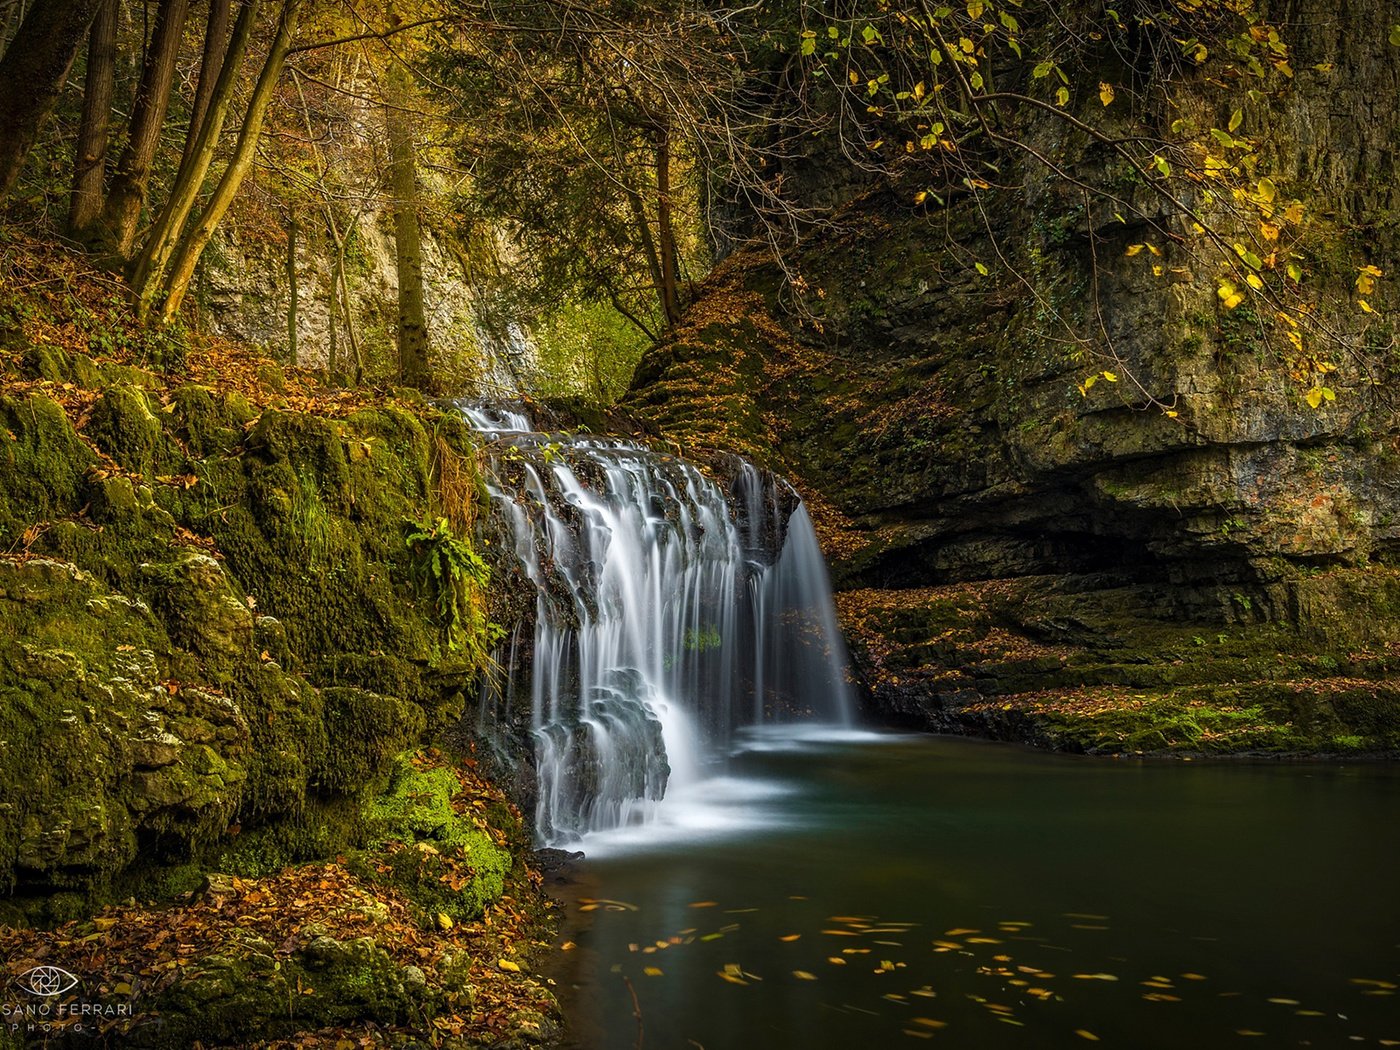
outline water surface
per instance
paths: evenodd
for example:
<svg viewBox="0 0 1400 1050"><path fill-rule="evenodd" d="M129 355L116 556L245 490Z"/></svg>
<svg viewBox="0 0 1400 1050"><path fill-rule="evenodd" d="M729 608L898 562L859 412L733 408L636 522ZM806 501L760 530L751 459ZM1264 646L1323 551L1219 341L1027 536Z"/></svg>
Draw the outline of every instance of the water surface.
<svg viewBox="0 0 1400 1050"><path fill-rule="evenodd" d="M1155 763L1048 755L1008 746L936 737L816 732L800 737L755 735L719 776L662 807L662 823L588 838L578 882L564 890L570 917L556 974L579 1046L593 1048L833 1048L923 1044L970 1048L1298 1046L1400 1046L1400 768L1384 764Z"/></svg>

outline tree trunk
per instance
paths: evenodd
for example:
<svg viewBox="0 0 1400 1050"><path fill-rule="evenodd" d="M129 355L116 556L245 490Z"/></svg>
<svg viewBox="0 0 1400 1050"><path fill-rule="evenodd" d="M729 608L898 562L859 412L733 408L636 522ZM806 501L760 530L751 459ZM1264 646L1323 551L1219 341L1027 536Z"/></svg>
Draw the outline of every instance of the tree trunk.
<svg viewBox="0 0 1400 1050"><path fill-rule="evenodd" d="M209 0L208 12L198 84L192 106L181 163L182 169L192 155L221 71L230 24L233 0Z"/></svg>
<svg viewBox="0 0 1400 1050"><path fill-rule="evenodd" d="M222 129L230 109L240 70L257 17L261 0L244 0L226 51L220 64L219 73L195 145L173 184L165 207L156 221L136 262L131 281L139 316L146 318L162 287L170 261L179 243L215 154Z"/></svg>
<svg viewBox="0 0 1400 1050"><path fill-rule="evenodd" d="M0 150L0 199L4 198L13 187L42 124L52 109L63 87L74 59L102 0L44 0L32 7L0 63Z"/></svg>
<svg viewBox="0 0 1400 1050"><path fill-rule="evenodd" d="M106 157L112 108L119 6L117 0L103 0L90 31L82 114L75 154L74 175L68 222L69 233L82 239L102 208Z"/></svg>
<svg viewBox="0 0 1400 1050"><path fill-rule="evenodd" d="M397 65L389 71L386 119L390 156L390 185L393 197L398 285L398 340L400 381L407 386L423 389L429 384L428 335L424 305L421 240L418 211L419 206L414 139L408 104L414 98L408 71Z"/></svg>
<svg viewBox="0 0 1400 1050"><path fill-rule="evenodd" d="M252 168L264 118L273 98L304 0L284 0L277 32L249 102L232 157L200 218L171 261L165 301L162 310L163 320L170 321L178 311L202 253L231 204L247 174Z"/></svg>
<svg viewBox="0 0 1400 1050"><path fill-rule="evenodd" d="M162 0L133 108L128 142L118 161L102 217L102 234L109 249L122 259L129 256L146 199L151 167L158 145L171 93L178 54L190 0Z"/></svg>
<svg viewBox="0 0 1400 1050"><path fill-rule="evenodd" d="M671 204L671 186L670 169L671 153L669 128L663 125L657 129L656 136L658 249L661 274L660 299L667 328L680 321L681 314L678 290L678 264Z"/></svg>
<svg viewBox="0 0 1400 1050"><path fill-rule="evenodd" d="M293 366L298 365L298 335L297 331L299 296L297 258L297 245L299 226L294 216L289 222L287 233L287 268L288 290L288 311L287 315L289 360Z"/></svg>

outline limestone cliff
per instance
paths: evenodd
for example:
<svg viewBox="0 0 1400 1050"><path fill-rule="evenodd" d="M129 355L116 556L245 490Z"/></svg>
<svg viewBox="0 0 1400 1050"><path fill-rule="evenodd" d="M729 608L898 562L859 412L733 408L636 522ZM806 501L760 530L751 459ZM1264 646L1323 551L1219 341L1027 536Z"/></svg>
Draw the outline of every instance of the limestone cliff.
<svg viewBox="0 0 1400 1050"><path fill-rule="evenodd" d="M641 364L628 405L652 425L682 443L743 450L793 474L820 508L859 663L869 679L876 708L925 725L1027 735L1068 746L1119 749L1340 750L1400 745L1400 711L1386 679L1400 628L1400 579L1391 565L1400 549L1400 429L1390 392L1395 370L1391 323L1353 312L1334 319L1347 346L1334 401L1310 408L1298 377L1280 363L1258 314L1222 303L1211 266L1167 241L1156 272L1130 249L1154 231L1085 209L1083 191L1022 157L996 190L928 212L900 180L858 188L838 216L840 234L815 233L789 262L806 287L796 296L763 256L737 255L716 272L686 324ZM1393 105L1400 55L1383 34L1384 4L1329 6L1302 0L1272 14L1292 28L1294 84L1275 99L1250 103L1281 193L1327 217L1307 259L1317 281L1347 300L1359 266L1389 269L1395 254L1397 189L1389 147L1400 130ZM1083 164L1152 217L1152 199L1089 144ZM1047 315L1066 315L1095 338L1077 343L1058 337ZM1187 78L1176 88L1181 106L1205 106L1204 86ZM1031 144L1051 141L1061 126L1049 117L1024 130ZM1077 390L1085 375L1102 368L1119 380ZM1376 305L1382 316L1392 297L1381 288ZM968 259L993 260L985 276Z"/></svg>

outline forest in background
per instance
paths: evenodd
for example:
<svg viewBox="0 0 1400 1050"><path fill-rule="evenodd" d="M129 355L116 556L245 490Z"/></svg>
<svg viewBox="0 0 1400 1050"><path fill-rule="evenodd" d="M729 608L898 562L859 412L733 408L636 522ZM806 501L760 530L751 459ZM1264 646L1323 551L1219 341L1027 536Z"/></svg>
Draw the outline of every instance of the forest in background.
<svg viewBox="0 0 1400 1050"><path fill-rule="evenodd" d="M610 403L620 397L643 350L675 325L709 269L740 246L756 244L779 260L787 303L807 316L821 311L797 261L803 239L831 241L843 230L842 208L864 192L893 186L908 218L934 227L966 197L990 219L1008 195L1029 201L1036 191L1017 171L1030 162L1056 186L1069 220L1088 223L1092 249L1118 252L1113 226L1138 234L1127 248L1165 285L1199 265L1226 309L1254 328L1315 409L1337 397L1333 374L1360 365L1384 269L1364 256L1333 267L1325 240L1343 231L1337 202L1285 191L1269 117L1300 76L1330 77L1330 63L1294 70L1287 16L1238 0L1171 0L1107 7L979 0L958 5L788 2L750 4L442 2L431 0L57 0L4 6L0 183L11 233L81 247L145 325L201 325L243 303L217 286L271 285L258 340L341 381L389 380L450 393L533 390ZM987 278L1004 271L1045 306L1045 335L1083 363L1080 389L1127 379L1129 402L1155 399L1116 352L1103 319L1056 310L1035 286L1034 262L1009 243L977 256L943 223L957 264ZM512 345L528 366L514 374L491 367ZM1400 43L1400 25L1373 29Z"/></svg>

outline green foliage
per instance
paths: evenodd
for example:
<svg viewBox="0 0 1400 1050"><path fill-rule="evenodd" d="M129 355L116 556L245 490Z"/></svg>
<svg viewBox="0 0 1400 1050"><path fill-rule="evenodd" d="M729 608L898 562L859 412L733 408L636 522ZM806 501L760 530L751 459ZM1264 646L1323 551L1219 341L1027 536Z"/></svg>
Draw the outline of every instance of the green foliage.
<svg viewBox="0 0 1400 1050"><path fill-rule="evenodd" d="M408 894L425 922L432 923L439 914L460 922L475 919L504 893L504 881L513 864L509 853L497 846L482 824L469 815L474 809L454 768L433 765L419 754L404 754L396 761L386 791L367 806L366 817L372 841L387 852L375 855L376 869L373 876L391 883Z"/></svg>
<svg viewBox="0 0 1400 1050"><path fill-rule="evenodd" d="M485 604L491 570L470 545L454 535L445 518L418 521L409 518L403 521L403 539L413 558L412 571L414 582L432 603L445 646L449 652L463 656L471 667L484 670L491 665L491 649L503 633L502 627L490 621Z"/></svg>
<svg viewBox="0 0 1400 1050"><path fill-rule="evenodd" d="M577 397L595 405L608 406L616 403L627 390L638 362L650 343L642 332L605 303L580 301L565 304L542 315L531 328L539 352L542 380L539 393L547 397Z"/></svg>

